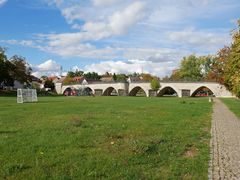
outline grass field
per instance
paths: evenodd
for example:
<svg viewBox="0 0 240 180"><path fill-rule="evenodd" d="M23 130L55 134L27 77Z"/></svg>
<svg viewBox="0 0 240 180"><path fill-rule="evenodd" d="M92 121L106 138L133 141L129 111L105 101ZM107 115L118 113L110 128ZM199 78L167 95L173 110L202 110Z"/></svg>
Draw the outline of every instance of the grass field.
<svg viewBox="0 0 240 180"><path fill-rule="evenodd" d="M227 105L232 112L234 112L240 119L240 101L239 99L231 98L222 98L221 100Z"/></svg>
<svg viewBox="0 0 240 180"><path fill-rule="evenodd" d="M0 97L0 179L96 179L207 179L209 156L210 125L212 106L206 98L190 98L186 99L172 98L115 97L40 97L38 103L17 104L15 97Z"/></svg>

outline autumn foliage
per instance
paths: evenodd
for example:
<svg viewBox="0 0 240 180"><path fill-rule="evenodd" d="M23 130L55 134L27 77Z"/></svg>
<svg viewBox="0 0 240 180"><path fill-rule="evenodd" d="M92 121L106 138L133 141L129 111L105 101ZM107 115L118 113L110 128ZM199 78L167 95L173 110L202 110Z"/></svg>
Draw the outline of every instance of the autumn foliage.
<svg viewBox="0 0 240 180"><path fill-rule="evenodd" d="M170 78L171 80L198 81L214 81L224 85L238 97L240 97L240 20L239 20L237 29L233 31L232 36L232 43L229 47L225 46L218 51L216 55L200 56L192 55L185 57L181 60L180 68L172 74Z"/></svg>

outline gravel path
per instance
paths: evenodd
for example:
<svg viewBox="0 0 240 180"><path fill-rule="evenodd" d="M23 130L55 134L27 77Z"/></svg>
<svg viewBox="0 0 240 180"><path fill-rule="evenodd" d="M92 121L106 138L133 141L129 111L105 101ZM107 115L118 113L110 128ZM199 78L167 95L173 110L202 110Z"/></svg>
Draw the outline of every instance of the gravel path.
<svg viewBox="0 0 240 180"><path fill-rule="evenodd" d="M227 106L218 99L215 98L214 100L212 120L212 129L211 131L212 135L211 144L211 159L209 171L209 179L236 179L240 180L240 120L229 110Z"/></svg>

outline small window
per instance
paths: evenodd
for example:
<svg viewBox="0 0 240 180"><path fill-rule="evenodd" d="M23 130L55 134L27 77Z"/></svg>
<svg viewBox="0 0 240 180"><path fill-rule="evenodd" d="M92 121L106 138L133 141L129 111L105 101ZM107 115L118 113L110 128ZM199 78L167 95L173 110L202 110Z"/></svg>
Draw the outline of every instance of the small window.
<svg viewBox="0 0 240 180"><path fill-rule="evenodd" d="M182 92L182 97L190 97L190 90L186 89L183 89Z"/></svg>

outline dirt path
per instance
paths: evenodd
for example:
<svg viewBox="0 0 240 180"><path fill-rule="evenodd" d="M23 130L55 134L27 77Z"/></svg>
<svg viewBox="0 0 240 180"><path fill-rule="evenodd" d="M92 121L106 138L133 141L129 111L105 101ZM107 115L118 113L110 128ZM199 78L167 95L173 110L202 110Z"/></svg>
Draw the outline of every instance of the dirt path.
<svg viewBox="0 0 240 180"><path fill-rule="evenodd" d="M240 179L240 120L228 109L226 105L222 103L219 99L214 99L213 111L212 120L212 131L211 129L212 136L211 143L212 159L210 163L209 175L209 179Z"/></svg>

